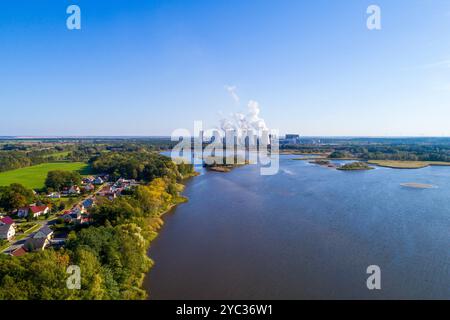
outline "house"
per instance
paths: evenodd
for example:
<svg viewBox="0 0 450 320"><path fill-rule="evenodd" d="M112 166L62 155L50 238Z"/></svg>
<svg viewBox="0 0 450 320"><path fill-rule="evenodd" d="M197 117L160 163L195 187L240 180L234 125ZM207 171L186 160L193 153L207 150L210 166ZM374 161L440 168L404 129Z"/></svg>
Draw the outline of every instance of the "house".
<svg viewBox="0 0 450 320"><path fill-rule="evenodd" d="M57 192L53 192L48 195L46 196L49 198L57 199L61 198L61 194Z"/></svg>
<svg viewBox="0 0 450 320"><path fill-rule="evenodd" d="M81 218L80 223L83 224L89 223L93 220L92 219L89 215L82 215Z"/></svg>
<svg viewBox="0 0 450 320"><path fill-rule="evenodd" d="M17 214L19 218L23 218L28 217L30 213L34 218L47 214L50 210L51 209L47 206L42 206L30 205L30 206L18 209Z"/></svg>
<svg viewBox="0 0 450 320"><path fill-rule="evenodd" d="M72 221L72 217L70 212L68 212L61 216L61 219L66 223L71 223Z"/></svg>
<svg viewBox="0 0 450 320"><path fill-rule="evenodd" d="M94 182L94 177L87 177L82 179L82 184L92 184L93 180Z"/></svg>
<svg viewBox="0 0 450 320"><path fill-rule="evenodd" d="M9 241L10 240L14 237L15 233L15 229L13 225L11 224L3 224L1 225L0 226L0 239L5 239Z"/></svg>
<svg viewBox="0 0 450 320"><path fill-rule="evenodd" d="M62 216L62 220L63 219L65 223L77 223L81 222L82 218L82 215L80 211L76 210L76 211L69 212Z"/></svg>
<svg viewBox="0 0 450 320"><path fill-rule="evenodd" d="M28 252L37 251L41 251L45 249L49 244L50 242L48 238L29 238L24 244L23 246L26 251Z"/></svg>
<svg viewBox="0 0 450 320"><path fill-rule="evenodd" d="M17 211L17 215L19 218L26 217L28 216L29 208L30 207L22 207L24 208L19 208Z"/></svg>
<svg viewBox="0 0 450 320"><path fill-rule="evenodd" d="M15 226L15 223L13 219L8 216L1 218L0 219L0 224L12 225Z"/></svg>
<svg viewBox="0 0 450 320"><path fill-rule="evenodd" d="M94 206L94 200L92 198L88 198L90 199L87 199L82 202L82 206L86 209L90 209L91 208Z"/></svg>
<svg viewBox="0 0 450 320"><path fill-rule="evenodd" d="M84 191L87 192L93 191L95 188L95 187L91 182L90 184L86 184L84 187Z"/></svg>
<svg viewBox="0 0 450 320"><path fill-rule="evenodd" d="M96 177L93 182L94 185L100 185L104 183L104 180L100 177Z"/></svg>
<svg viewBox="0 0 450 320"><path fill-rule="evenodd" d="M106 186L102 188L97 194L100 196L106 197L110 199L111 200L116 198L117 194L116 189L110 186Z"/></svg>
<svg viewBox="0 0 450 320"><path fill-rule="evenodd" d="M46 238L50 240L53 235L53 230L46 225L46 226L43 227L32 237L36 239L41 238Z"/></svg>
<svg viewBox="0 0 450 320"><path fill-rule="evenodd" d="M79 204L81 205L78 205L73 208L72 208L71 212L74 213L76 212L82 214L86 212L86 209L83 204Z"/></svg>
<svg viewBox="0 0 450 320"><path fill-rule="evenodd" d="M23 246L21 246L17 248L10 253L12 256L19 257L25 255L27 252Z"/></svg>
<svg viewBox="0 0 450 320"><path fill-rule="evenodd" d="M80 188L78 186L74 185L75 186L71 186L68 191L68 194L71 195L80 194L81 192Z"/></svg>

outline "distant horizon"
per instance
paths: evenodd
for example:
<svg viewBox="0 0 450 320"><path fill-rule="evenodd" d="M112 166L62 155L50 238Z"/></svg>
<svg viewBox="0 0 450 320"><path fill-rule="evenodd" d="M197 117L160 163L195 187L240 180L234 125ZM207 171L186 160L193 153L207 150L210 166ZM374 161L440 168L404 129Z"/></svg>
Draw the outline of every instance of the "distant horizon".
<svg viewBox="0 0 450 320"><path fill-rule="evenodd" d="M47 136L17 135L4 135L0 136L0 140L15 139L13 140L44 139L72 139L89 138L93 139L100 138L107 138L111 139L118 138L128 139L139 138L154 138L169 139L172 137L169 135L51 135ZM318 138L327 138L350 139L360 138L375 139L379 138L388 139L415 139L442 138L450 138L450 136L362 136L355 136L341 135L343 136L335 135L300 135L300 139L305 138L309 139ZM291 134L299 134L297 133L287 133L279 136L282 137Z"/></svg>

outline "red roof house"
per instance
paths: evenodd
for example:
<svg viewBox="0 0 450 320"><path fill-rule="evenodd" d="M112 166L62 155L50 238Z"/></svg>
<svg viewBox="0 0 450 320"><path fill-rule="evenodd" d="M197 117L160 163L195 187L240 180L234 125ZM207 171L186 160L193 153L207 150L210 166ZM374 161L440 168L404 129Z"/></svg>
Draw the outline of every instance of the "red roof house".
<svg viewBox="0 0 450 320"><path fill-rule="evenodd" d="M31 205L25 208L20 208L18 211L18 216L21 217L27 217L27 216L31 211L31 215L32 213L33 217L37 217L43 214L47 214L50 209L48 206L41 206Z"/></svg>
<svg viewBox="0 0 450 320"><path fill-rule="evenodd" d="M7 216L2 218L1 217L0 222L4 224L11 225L15 224L14 220L11 218Z"/></svg>
<svg viewBox="0 0 450 320"><path fill-rule="evenodd" d="M17 257L25 255L27 252L24 248L23 246L20 247L11 252L11 255Z"/></svg>

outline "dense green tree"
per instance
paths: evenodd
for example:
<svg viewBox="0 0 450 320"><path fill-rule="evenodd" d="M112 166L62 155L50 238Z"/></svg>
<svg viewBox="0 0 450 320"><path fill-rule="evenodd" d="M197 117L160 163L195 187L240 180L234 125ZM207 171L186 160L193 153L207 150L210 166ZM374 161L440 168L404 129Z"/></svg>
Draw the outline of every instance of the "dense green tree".
<svg viewBox="0 0 450 320"><path fill-rule="evenodd" d="M45 182L46 187L50 189L60 191L62 188L80 184L81 180L81 175L77 172L67 171L56 170L52 171L49 171Z"/></svg>
<svg viewBox="0 0 450 320"><path fill-rule="evenodd" d="M63 252L58 252L51 250L48 250L26 255L20 257L9 257L5 255L0 255L0 300L14 300L19 299L42 300L58 300L76 298L76 292L67 288L66 282L68 275L65 271L69 265L69 256Z"/></svg>
<svg viewBox="0 0 450 320"><path fill-rule="evenodd" d="M0 208L1 208L7 211L11 211L27 205L35 201L35 196L32 190L28 189L23 186L19 184L15 183L5 187L0 187Z"/></svg>

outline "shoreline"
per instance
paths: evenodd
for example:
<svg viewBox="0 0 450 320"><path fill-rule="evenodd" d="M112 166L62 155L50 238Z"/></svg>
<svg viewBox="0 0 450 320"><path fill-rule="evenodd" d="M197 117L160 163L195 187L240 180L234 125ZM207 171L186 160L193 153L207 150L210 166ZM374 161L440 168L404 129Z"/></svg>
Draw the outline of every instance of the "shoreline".
<svg viewBox="0 0 450 320"><path fill-rule="evenodd" d="M139 288L144 291L145 291L146 295L143 300L150 300L150 293L145 286L145 280L151 271L153 267L155 262L151 259L150 254L151 246L153 242L159 235L160 230L163 228L164 224L163 217L168 213L174 209L179 205L188 202L189 200L188 198L182 195L182 193L186 187L185 183L196 177L201 174L197 172L194 172L183 178L179 184L183 186L175 203L171 203L167 208L158 214L158 217L154 217L160 220L157 226L153 232L153 237L147 241L149 241L148 245L146 249L146 258L150 259L151 264L147 271L143 273L139 284Z"/></svg>

